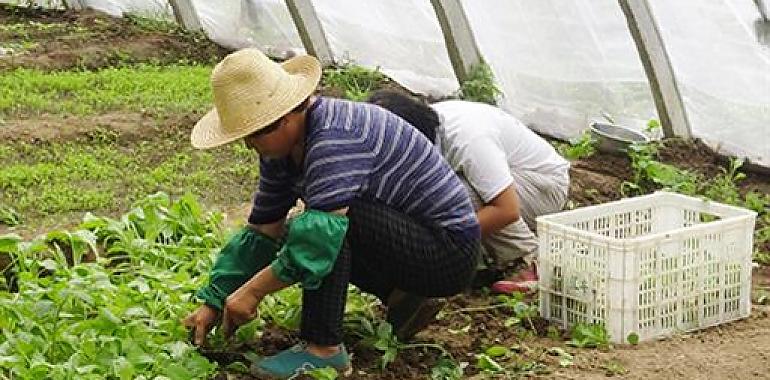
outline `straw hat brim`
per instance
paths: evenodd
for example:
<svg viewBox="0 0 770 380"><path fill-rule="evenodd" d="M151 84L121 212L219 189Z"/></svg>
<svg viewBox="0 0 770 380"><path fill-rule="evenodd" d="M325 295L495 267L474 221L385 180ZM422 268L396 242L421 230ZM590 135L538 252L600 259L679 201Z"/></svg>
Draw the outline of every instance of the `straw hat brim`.
<svg viewBox="0 0 770 380"><path fill-rule="evenodd" d="M197 122L191 134L191 143L195 148L204 149L220 146L244 137L269 125L288 113L311 95L315 90L321 78L322 69L318 60L311 56L304 55L295 57L286 61L281 64L282 68L295 79L296 86L290 91L279 98L273 103L260 108L250 124L239 126L238 130L229 132L222 128L216 108L212 109Z"/></svg>

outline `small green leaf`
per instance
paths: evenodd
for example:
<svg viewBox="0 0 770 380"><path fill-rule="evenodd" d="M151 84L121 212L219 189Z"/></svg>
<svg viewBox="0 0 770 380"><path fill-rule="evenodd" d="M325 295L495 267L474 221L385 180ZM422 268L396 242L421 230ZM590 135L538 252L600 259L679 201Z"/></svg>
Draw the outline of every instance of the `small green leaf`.
<svg viewBox="0 0 770 380"><path fill-rule="evenodd" d="M320 368L314 369L310 371L305 372L305 375L309 376L317 380L336 380L339 375L336 369L329 367L324 368Z"/></svg>
<svg viewBox="0 0 770 380"><path fill-rule="evenodd" d="M492 358L485 354L478 354L477 357L477 367L481 370L495 373L503 371L503 367Z"/></svg>
<svg viewBox="0 0 770 380"><path fill-rule="evenodd" d="M485 350L485 354L492 358L494 358L508 355L511 351L507 348L502 346L492 346Z"/></svg>
<svg viewBox="0 0 770 380"><path fill-rule="evenodd" d="M387 365L395 360L397 353L397 349L393 347L387 349L384 353L381 358L381 368L384 370L387 366Z"/></svg>
<svg viewBox="0 0 770 380"><path fill-rule="evenodd" d="M437 363L431 370L431 380L460 380L463 376L463 368L457 363L449 358L443 357Z"/></svg>
<svg viewBox="0 0 770 380"><path fill-rule="evenodd" d="M377 336L382 339L387 339L389 340L392 336L392 327L389 323L385 322L381 322L378 327L377 332Z"/></svg>
<svg viewBox="0 0 770 380"><path fill-rule="evenodd" d="M639 342L639 336L637 333L633 332L627 336L627 340L629 344L633 345L637 345Z"/></svg>
<svg viewBox="0 0 770 380"><path fill-rule="evenodd" d="M0 252L5 253L9 253L14 252L18 249L18 245L22 240L20 236L16 234L8 234L0 236Z"/></svg>

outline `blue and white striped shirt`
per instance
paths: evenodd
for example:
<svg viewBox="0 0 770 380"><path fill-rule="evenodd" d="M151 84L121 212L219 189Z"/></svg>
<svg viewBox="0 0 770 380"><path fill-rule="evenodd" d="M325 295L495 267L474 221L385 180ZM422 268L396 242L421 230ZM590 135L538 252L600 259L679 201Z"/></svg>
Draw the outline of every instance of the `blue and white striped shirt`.
<svg viewBox="0 0 770 380"><path fill-rule="evenodd" d="M355 198L379 201L417 219L430 221L452 232L468 237L478 238L480 231L467 191L438 150L419 132L399 117L375 105L319 97L308 111L306 122L305 155L302 171L296 168L290 158L260 159L260 180L249 222L255 224L275 222L283 217L300 196L308 208L324 211L332 211L346 207Z"/></svg>

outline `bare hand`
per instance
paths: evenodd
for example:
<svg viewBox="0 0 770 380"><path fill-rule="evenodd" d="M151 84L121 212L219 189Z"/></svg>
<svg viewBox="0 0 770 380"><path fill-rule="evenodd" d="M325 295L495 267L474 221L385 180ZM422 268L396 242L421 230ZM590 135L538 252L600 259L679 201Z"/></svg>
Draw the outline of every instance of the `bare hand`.
<svg viewBox="0 0 770 380"><path fill-rule="evenodd" d="M252 320L257 317L257 307L263 298L246 286L242 286L228 297L225 301L222 325L223 332L226 338L231 337L238 327Z"/></svg>
<svg viewBox="0 0 770 380"><path fill-rule="evenodd" d="M196 346L203 346L206 342L206 337L208 333L213 327L219 316L219 311L207 305L202 305L183 320L183 324L189 328L192 328L193 342Z"/></svg>

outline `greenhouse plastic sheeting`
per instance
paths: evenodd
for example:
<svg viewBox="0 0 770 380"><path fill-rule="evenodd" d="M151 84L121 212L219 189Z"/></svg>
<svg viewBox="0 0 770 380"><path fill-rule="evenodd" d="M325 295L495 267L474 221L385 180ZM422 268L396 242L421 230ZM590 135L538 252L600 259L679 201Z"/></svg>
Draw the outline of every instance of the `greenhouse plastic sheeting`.
<svg viewBox="0 0 770 380"><path fill-rule="evenodd" d="M678 80L694 135L702 137L713 145L718 144L725 152L749 157L753 161L764 166L770 166L770 50L758 43L754 27L760 16L753 2L748 0L653 0L653 12L660 28Z"/></svg>
<svg viewBox="0 0 770 380"><path fill-rule="evenodd" d="M638 128L651 118L657 117L647 80L624 16L616 0L509 0L504 2L489 0L466 0L462 3L479 47L484 58L491 67L505 95L500 105L537 131L558 137L573 137L587 128L590 121L599 119L603 111L619 122Z"/></svg>
<svg viewBox="0 0 770 380"><path fill-rule="evenodd" d="M283 0L224 0L220 1L192 0L202 26L209 37L220 45L235 49L256 45L270 55L282 57L289 51L304 52L300 39L288 10ZM166 0L87 0L87 6L118 16L124 13L134 13L151 16L173 18L173 12Z"/></svg>
<svg viewBox="0 0 770 380"><path fill-rule="evenodd" d="M270 55L276 57L285 57L289 52L304 53L300 39L284 0L224 0L220 1L192 0L202 26L209 37L220 45L234 49L252 46L258 47ZM119 17L126 13L136 14L147 17L174 20L173 10L167 0L84 0L85 6ZM34 0L34 5L53 8L62 8L62 0ZM19 4L20 0L0 0L0 3Z"/></svg>
<svg viewBox="0 0 770 380"><path fill-rule="evenodd" d="M29 1L11 0L0 0L0 4L1 3L16 5L26 5L30 4L38 7L55 8L62 8L63 4L62 0L33 0Z"/></svg>
<svg viewBox="0 0 770 380"><path fill-rule="evenodd" d="M132 13L147 17L162 19L173 19L173 11L166 0L87 0L82 2L88 7L99 10L114 16L121 16L125 13Z"/></svg>
<svg viewBox="0 0 770 380"><path fill-rule="evenodd" d="M287 51L304 52L301 41L294 25L293 21L283 0L226 0L222 1L192 0L204 28L210 38L221 45L235 49L250 46L255 46L261 48L268 54L275 56L285 56Z"/></svg>
<svg viewBox="0 0 770 380"><path fill-rule="evenodd" d="M412 91L436 96L445 95L455 92L459 86L450 62L440 26L429 0L315 0L313 4L326 34L335 60L339 63L348 61L370 67L379 67L381 71Z"/></svg>

